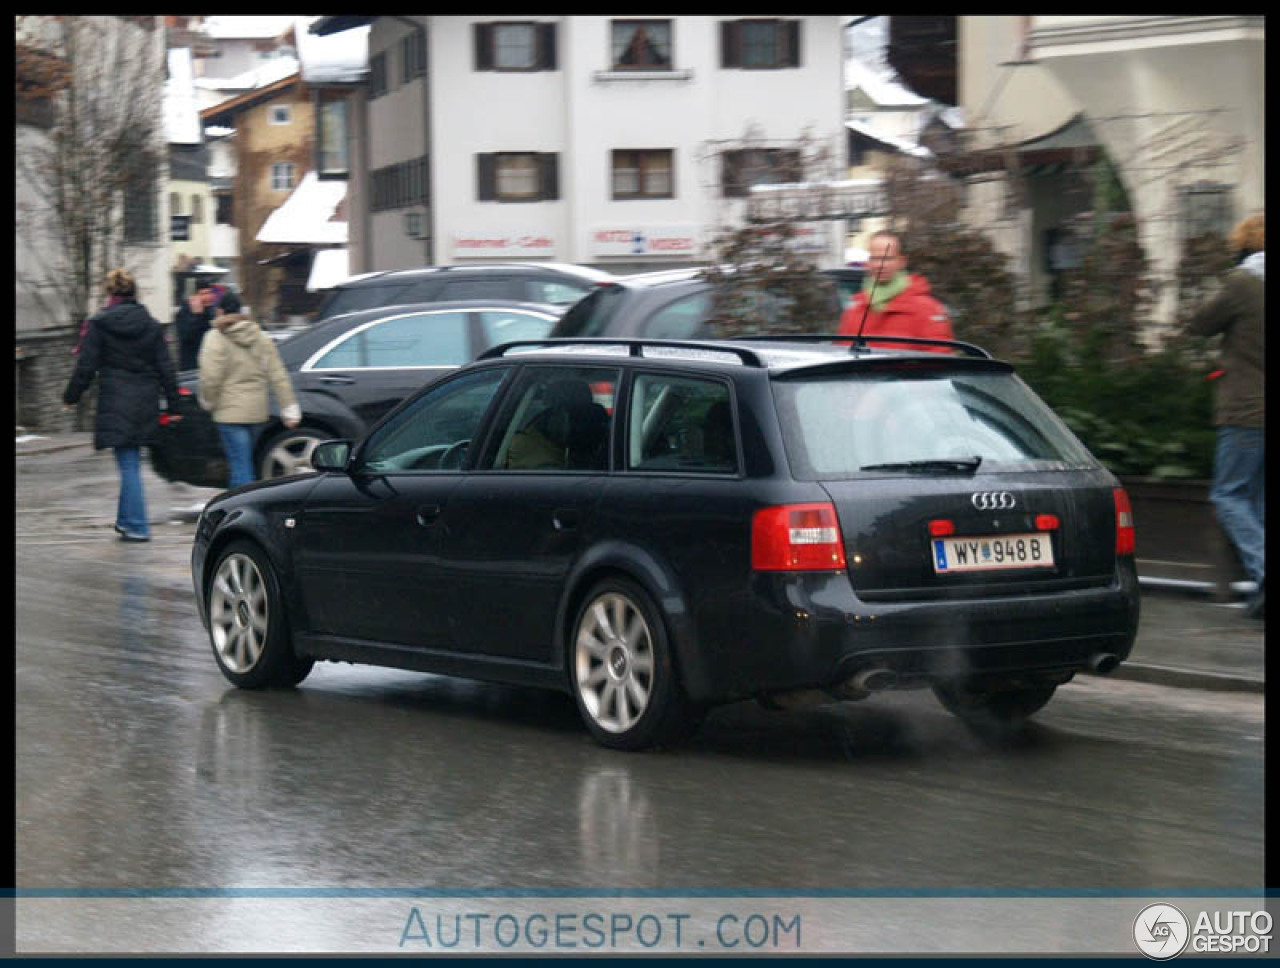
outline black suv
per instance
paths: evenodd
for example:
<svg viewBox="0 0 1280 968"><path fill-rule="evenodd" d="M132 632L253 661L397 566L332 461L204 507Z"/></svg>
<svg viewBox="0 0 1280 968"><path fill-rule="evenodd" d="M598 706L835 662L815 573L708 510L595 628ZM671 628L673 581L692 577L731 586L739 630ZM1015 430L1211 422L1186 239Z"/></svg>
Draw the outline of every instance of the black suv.
<svg viewBox="0 0 1280 968"><path fill-rule="evenodd" d="M359 443L327 441L312 456L317 473L242 487L211 500L199 520L192 556L194 589L219 668L233 684L249 688L297 684L317 659L366 663L568 690L592 734L607 746L634 749L687 736L709 706L750 697L777 703L863 699L882 689L932 687L945 706L974 725L1004 730L1030 716L1079 671L1107 672L1129 655L1138 626L1139 604L1130 503L1122 487L1007 365L964 343L914 341L935 352L876 349L874 339L849 345L826 337L695 342L626 340L521 342L502 345L400 404Z"/></svg>
<svg viewBox="0 0 1280 968"><path fill-rule="evenodd" d="M356 276L338 285L316 314L316 321L342 314L392 305L478 299L501 299L565 307L574 303L596 285L615 278L607 272L577 265L553 263L498 263L469 266L445 266L376 272Z"/></svg>
<svg viewBox="0 0 1280 968"><path fill-rule="evenodd" d="M712 309L712 283L702 278L702 268L690 268L632 275L603 282L568 310L552 332L553 338L612 337L641 337L651 339L679 339L704 338L711 335L707 322ZM833 331L837 328L844 303L842 287L853 285L855 276L860 286L860 269L823 270L822 275L831 282L829 325L823 328ZM777 299L767 296L766 313L778 305Z"/></svg>

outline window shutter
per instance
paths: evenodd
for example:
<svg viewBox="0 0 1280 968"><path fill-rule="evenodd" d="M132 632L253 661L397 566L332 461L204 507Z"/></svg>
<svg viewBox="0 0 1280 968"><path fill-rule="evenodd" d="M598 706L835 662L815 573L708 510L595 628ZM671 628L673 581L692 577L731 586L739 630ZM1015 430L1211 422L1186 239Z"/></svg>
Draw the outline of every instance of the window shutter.
<svg viewBox="0 0 1280 968"><path fill-rule="evenodd" d="M475 58L475 71L486 71L494 69L494 58L493 29L492 24L474 24Z"/></svg>
<svg viewBox="0 0 1280 968"><path fill-rule="evenodd" d="M477 201L492 201L497 199L496 180L496 156L492 154L477 154Z"/></svg>
<svg viewBox="0 0 1280 968"><path fill-rule="evenodd" d="M558 26L554 23L537 24L538 46L538 54L537 61L539 69L553 71L557 69L556 31Z"/></svg>
<svg viewBox="0 0 1280 968"><path fill-rule="evenodd" d="M735 152L727 152L722 155L722 190L725 197L735 197L740 194L738 173L739 163L739 155Z"/></svg>
<svg viewBox="0 0 1280 968"><path fill-rule="evenodd" d="M740 51L740 40L741 24L737 21L721 21L721 68L738 68L741 62Z"/></svg>
<svg viewBox="0 0 1280 968"><path fill-rule="evenodd" d="M794 67L801 67L800 43L801 21L796 20L785 22L785 28L787 51L787 66Z"/></svg>
<svg viewBox="0 0 1280 968"><path fill-rule="evenodd" d="M558 155L554 153L539 154L540 170L540 198L544 200L559 200L558 181Z"/></svg>

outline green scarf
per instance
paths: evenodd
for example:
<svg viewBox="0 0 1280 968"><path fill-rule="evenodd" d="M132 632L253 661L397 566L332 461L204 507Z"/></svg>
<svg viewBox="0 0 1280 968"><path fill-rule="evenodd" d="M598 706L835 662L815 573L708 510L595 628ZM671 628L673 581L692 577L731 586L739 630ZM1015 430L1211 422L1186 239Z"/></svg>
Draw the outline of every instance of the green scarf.
<svg viewBox="0 0 1280 968"><path fill-rule="evenodd" d="M875 291L871 306L873 311L881 312L889 302L898 296L907 288L909 281L909 273L902 269L888 282L875 283L873 274L868 272L864 279L862 290L870 296L873 286Z"/></svg>

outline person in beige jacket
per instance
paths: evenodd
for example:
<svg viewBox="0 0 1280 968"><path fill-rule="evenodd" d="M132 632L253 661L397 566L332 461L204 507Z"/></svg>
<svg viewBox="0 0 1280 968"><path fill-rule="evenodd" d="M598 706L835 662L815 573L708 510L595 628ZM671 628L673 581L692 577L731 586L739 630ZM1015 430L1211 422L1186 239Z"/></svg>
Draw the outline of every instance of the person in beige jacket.
<svg viewBox="0 0 1280 968"><path fill-rule="evenodd" d="M198 355L199 381L199 402L205 410L210 411L218 428L230 467L230 489L256 480L252 456L256 429L270 416L268 390L274 393L281 408L282 423L290 429L299 425L301 413L287 373L274 343L255 321L241 313L241 302L236 294L228 292L219 301L213 327L205 336Z"/></svg>

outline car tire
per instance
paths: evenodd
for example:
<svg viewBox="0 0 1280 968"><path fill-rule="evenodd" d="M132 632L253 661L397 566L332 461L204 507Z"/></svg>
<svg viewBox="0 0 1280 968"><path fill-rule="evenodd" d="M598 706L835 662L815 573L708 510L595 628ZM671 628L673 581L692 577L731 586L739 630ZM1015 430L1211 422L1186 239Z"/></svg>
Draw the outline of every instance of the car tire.
<svg viewBox="0 0 1280 968"><path fill-rule="evenodd" d="M316 446L324 441L333 439L332 435L313 426L300 426L293 429L281 429L266 441L260 451L258 474L260 481L311 471L311 456Z"/></svg>
<svg viewBox="0 0 1280 968"><path fill-rule="evenodd" d="M264 552L255 543L242 540L230 543L219 554L205 592L211 646L218 666L225 678L237 687L249 689L296 686L310 673L315 660L298 656L294 651L277 575Z"/></svg>
<svg viewBox="0 0 1280 968"><path fill-rule="evenodd" d="M1054 694L1057 684L1052 682L1024 682L1016 684L975 684L957 680L937 683L932 687L935 695L944 708L978 730L1001 734L1016 732L1028 719L1047 704Z"/></svg>
<svg viewBox="0 0 1280 968"><path fill-rule="evenodd" d="M638 584L623 578L609 578L595 585L583 600L570 631L567 653L569 683L581 716L594 738L606 747L631 751L672 744L692 735L700 725L706 709L688 700L679 681L664 622L652 599Z"/></svg>

